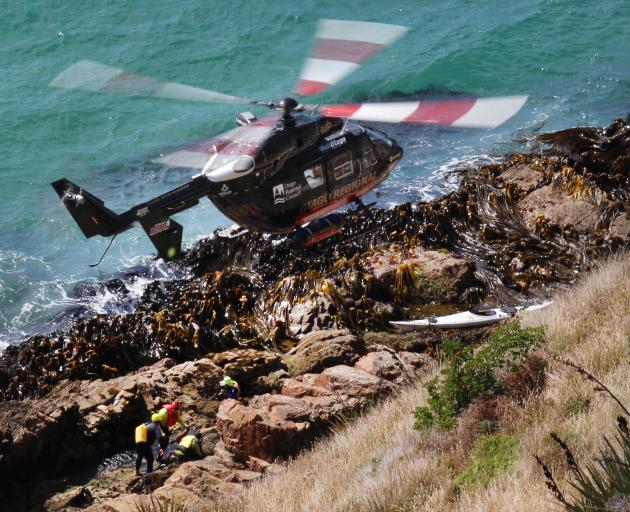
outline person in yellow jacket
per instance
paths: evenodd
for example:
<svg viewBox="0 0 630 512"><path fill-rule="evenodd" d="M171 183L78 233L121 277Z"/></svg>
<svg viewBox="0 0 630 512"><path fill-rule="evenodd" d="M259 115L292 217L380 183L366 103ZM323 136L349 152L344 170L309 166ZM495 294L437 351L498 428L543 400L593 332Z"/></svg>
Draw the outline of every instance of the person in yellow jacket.
<svg viewBox="0 0 630 512"><path fill-rule="evenodd" d="M151 421L158 422L167 436L170 436L170 430L176 423L185 429L185 424L180 411L179 402L175 401L171 404L164 405L157 413L154 413L151 417Z"/></svg>
<svg viewBox="0 0 630 512"><path fill-rule="evenodd" d="M194 435L186 435L180 439L173 452L178 462L181 463L188 461L200 459L204 457L202 446L202 435L198 433Z"/></svg>
<svg viewBox="0 0 630 512"><path fill-rule="evenodd" d="M146 422L136 427L135 432L135 443L137 456L136 461L136 476L141 476L140 469L143 459L147 459L147 474L152 473L154 460L153 449L153 445L158 439L160 446L160 455L168 444L168 439L161 429L159 424L155 422Z"/></svg>

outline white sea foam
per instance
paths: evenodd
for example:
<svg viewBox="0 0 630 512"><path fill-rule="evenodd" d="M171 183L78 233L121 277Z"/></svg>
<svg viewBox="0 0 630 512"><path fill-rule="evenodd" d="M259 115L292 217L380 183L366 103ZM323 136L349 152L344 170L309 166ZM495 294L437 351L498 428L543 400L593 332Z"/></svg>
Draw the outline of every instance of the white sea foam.
<svg viewBox="0 0 630 512"><path fill-rule="evenodd" d="M0 303L5 304L0 313L0 350L37 332L46 333L59 329L65 329L76 316L87 317L98 314L119 314L132 312L148 285L155 281L182 278L183 274L161 260L155 260L148 256L123 258L120 263L121 272L99 278L79 278L72 276L63 277L56 275L43 259L25 256L11 251L0 251ZM107 288L104 282L115 277L126 286L127 293L121 294ZM77 294L73 293L78 284L89 293Z"/></svg>

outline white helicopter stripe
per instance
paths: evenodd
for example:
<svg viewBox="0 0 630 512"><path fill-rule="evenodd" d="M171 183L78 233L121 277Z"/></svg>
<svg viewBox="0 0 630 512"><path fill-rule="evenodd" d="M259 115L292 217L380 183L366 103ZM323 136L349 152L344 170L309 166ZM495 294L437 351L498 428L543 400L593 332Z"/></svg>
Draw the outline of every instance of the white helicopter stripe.
<svg viewBox="0 0 630 512"><path fill-rule="evenodd" d="M375 43L381 45L387 45L391 44L403 35L409 30L407 27L387 24L369 22L324 19L319 22L315 37L319 39L334 39Z"/></svg>
<svg viewBox="0 0 630 512"><path fill-rule="evenodd" d="M321 20L317 28L315 42L311 58L307 58L295 90L296 94L316 94L337 83L356 70L360 64L402 36L409 28L379 23L336 20Z"/></svg>
<svg viewBox="0 0 630 512"><path fill-rule="evenodd" d="M336 83L354 71L360 66L356 63L336 60L312 58L308 58L305 63L305 66L300 76L300 80L316 82L322 82L331 85Z"/></svg>
<svg viewBox="0 0 630 512"><path fill-rule="evenodd" d="M502 124L518 112L526 102L528 96L509 96L500 98L482 98L478 99L470 110L452 123L452 126L463 127L493 128Z"/></svg>
<svg viewBox="0 0 630 512"><path fill-rule="evenodd" d="M519 111L527 100L527 96L507 96L490 98L465 98L441 101L376 103L325 105L320 108L321 112L329 116L345 117L360 121L366 121L396 123L426 124L474 128L495 128L509 119Z"/></svg>

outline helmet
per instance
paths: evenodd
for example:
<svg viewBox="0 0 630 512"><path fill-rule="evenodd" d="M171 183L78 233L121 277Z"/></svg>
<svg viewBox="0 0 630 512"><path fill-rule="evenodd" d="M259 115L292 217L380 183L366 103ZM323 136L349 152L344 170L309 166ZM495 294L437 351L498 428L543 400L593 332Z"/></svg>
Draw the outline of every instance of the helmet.
<svg viewBox="0 0 630 512"><path fill-rule="evenodd" d="M158 422L160 420L160 416L159 413L156 412L151 415L151 421L154 422Z"/></svg>
<svg viewBox="0 0 630 512"><path fill-rule="evenodd" d="M175 409L179 409L179 403L177 401L173 401L171 405L172 408Z"/></svg>
<svg viewBox="0 0 630 512"><path fill-rule="evenodd" d="M234 381L229 376L225 376L221 382L220 383L221 386L232 386L234 385Z"/></svg>

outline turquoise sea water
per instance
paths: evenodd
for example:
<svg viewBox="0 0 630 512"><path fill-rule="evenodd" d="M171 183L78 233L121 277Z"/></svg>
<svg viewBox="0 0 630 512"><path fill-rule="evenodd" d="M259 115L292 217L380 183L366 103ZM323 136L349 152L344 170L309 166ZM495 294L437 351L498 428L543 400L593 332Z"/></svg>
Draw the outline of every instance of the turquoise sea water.
<svg viewBox="0 0 630 512"><path fill-rule="evenodd" d="M182 183L189 175L178 171L165 172L147 163L165 150L231 128L238 106L210 105L52 89L46 86L59 72L79 59L91 59L144 74L245 97L276 99L291 91L311 44L311 37L319 18L352 19L408 25L411 32L320 98L324 101L343 101L422 91L457 92L478 95L530 94L530 99L518 116L493 131L398 127L387 129L406 149L405 158L393 176L382 186L379 200L383 205L435 196L454 186L444 181L443 172L471 159L495 157L508 148L520 130L551 130L583 124L603 124L630 111L630 6L622 0L578 1L477 2L460 0L318 2L260 1L162 1L106 2L37 1L3 3L0 21L0 177L0 348L33 332L51 328L51 319L62 310L82 303L95 312L111 307L107 294L88 300L74 297L73 290L77 283L102 280L136 265L150 266L149 278L169 275L168 266L151 262L152 247L140 229L121 234L98 270L86 266L99 258L108 240L85 239L57 198L49 183L64 175L99 196L114 210L121 210ZM177 216L188 242L231 223L208 202ZM139 280L133 289L138 294L146 280Z"/></svg>

